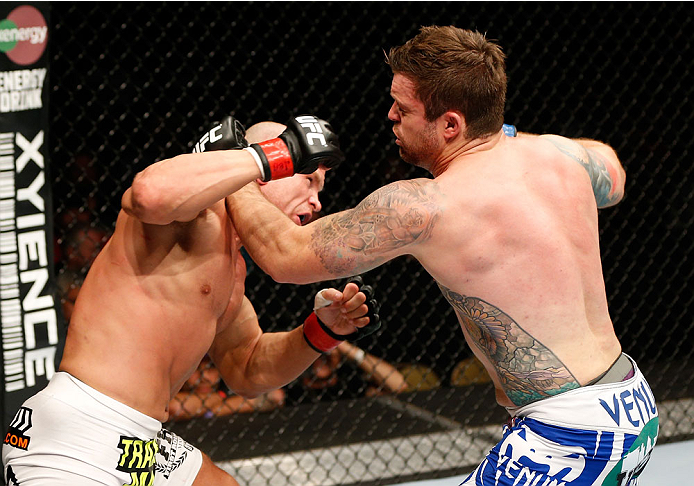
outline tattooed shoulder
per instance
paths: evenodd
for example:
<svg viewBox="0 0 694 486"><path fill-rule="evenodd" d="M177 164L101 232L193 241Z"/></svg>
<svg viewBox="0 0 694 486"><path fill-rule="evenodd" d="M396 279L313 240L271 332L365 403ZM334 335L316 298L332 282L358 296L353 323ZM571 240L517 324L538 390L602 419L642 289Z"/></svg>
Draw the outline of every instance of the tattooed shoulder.
<svg viewBox="0 0 694 486"><path fill-rule="evenodd" d="M430 237L441 212L441 197L435 182L427 179L419 180L398 181L379 189L368 196L353 209L319 219L312 234L311 248L319 257L324 267L336 276L371 269L399 255L409 253L408 248L412 245L427 241Z"/></svg>
<svg viewBox="0 0 694 486"><path fill-rule="evenodd" d="M544 136L544 138L554 145L558 150L583 166L589 175L598 207L602 207L610 205L619 199L619 195L613 192L614 182L607 168L607 164L604 157L596 151L585 147L579 143L563 137L557 136Z"/></svg>

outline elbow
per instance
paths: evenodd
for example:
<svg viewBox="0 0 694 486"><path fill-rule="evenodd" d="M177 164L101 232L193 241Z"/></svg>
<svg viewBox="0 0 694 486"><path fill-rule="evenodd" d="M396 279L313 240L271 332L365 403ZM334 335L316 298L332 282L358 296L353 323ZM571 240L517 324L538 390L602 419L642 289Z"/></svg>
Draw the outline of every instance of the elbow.
<svg viewBox="0 0 694 486"><path fill-rule="evenodd" d="M229 386L230 389L236 394L244 398L249 399L257 398L261 395L277 388L277 387L270 384L271 382L260 376L256 376L254 377L246 377L240 382L235 383L234 386Z"/></svg>
<svg viewBox="0 0 694 486"><path fill-rule="evenodd" d="M257 263L275 282L301 285L316 282L319 276L310 271L312 267L310 257L296 249L303 247L303 243L299 243L300 240L294 240L296 244L287 244L286 242L291 240L291 234L286 234L279 238L275 244L264 249L260 255L251 253L251 255L254 259L258 257Z"/></svg>
<svg viewBox="0 0 694 486"><path fill-rule="evenodd" d="M270 267L263 269L275 282L285 284L304 284L310 282L304 282L297 279L296 267L293 272L286 266L282 265L270 265Z"/></svg>
<svg viewBox="0 0 694 486"><path fill-rule="evenodd" d="M140 173L137 174L129 191L130 193L127 203L124 201L123 208L128 214L146 223L155 224L166 224L171 223L170 212L165 203L164 198L165 190L152 183L151 179L146 176L146 174Z"/></svg>
<svg viewBox="0 0 694 486"><path fill-rule="evenodd" d="M621 164L617 163L616 178L615 183L614 181L613 195L610 202L607 206L612 206L617 204L622 201L625 191L626 173Z"/></svg>
<svg viewBox="0 0 694 486"><path fill-rule="evenodd" d="M626 173L624 169L620 164L619 168L620 180L620 185L619 187L622 194L624 193L626 182Z"/></svg>
<svg viewBox="0 0 694 486"><path fill-rule="evenodd" d="M317 279L303 273L303 269L300 268L295 264L302 261L300 259L296 259L293 264L283 264L271 265L267 268L261 267L276 283L303 285L313 283L317 281Z"/></svg>
<svg viewBox="0 0 694 486"><path fill-rule="evenodd" d="M249 399L256 398L266 392L274 389L268 376L263 373L254 372L249 363L242 365L237 363L232 373L225 373L222 367L220 368L222 379L233 393L244 398Z"/></svg>

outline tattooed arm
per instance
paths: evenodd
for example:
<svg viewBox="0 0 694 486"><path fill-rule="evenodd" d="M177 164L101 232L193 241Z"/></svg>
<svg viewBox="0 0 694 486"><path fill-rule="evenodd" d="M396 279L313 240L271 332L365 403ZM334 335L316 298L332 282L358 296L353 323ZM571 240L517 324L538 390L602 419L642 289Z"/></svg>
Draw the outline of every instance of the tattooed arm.
<svg viewBox="0 0 694 486"><path fill-rule="evenodd" d="M606 144L588 139L570 139L555 135L542 135L541 138L549 141L564 154L581 164L589 174L598 207L602 208L617 204L622 198L624 194L625 172L614 150Z"/></svg>
<svg viewBox="0 0 694 486"><path fill-rule="evenodd" d="M253 184L227 198L227 208L244 245L255 262L277 282L307 283L360 274L400 255L416 254L418 245L428 240L440 212L440 196L434 181L427 179L395 182L377 190L352 209L323 217L306 226L297 226L265 198Z"/></svg>

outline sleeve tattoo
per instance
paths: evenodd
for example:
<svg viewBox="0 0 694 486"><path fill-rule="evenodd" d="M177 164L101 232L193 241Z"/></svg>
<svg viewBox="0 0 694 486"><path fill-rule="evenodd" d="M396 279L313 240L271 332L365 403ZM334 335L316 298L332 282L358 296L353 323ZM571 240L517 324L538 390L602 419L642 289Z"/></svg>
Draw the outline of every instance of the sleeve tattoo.
<svg viewBox="0 0 694 486"><path fill-rule="evenodd" d="M589 174L598 208L612 204L618 198L617 194L611 194L614 183L607 168L604 157L596 151L583 147L579 143L570 140L562 141L554 139L547 139L563 153L581 164Z"/></svg>
<svg viewBox="0 0 694 486"><path fill-rule="evenodd" d="M424 185L417 181L400 181L384 187L371 194L353 209L319 219L311 236L311 248L328 271L337 276L344 276L362 272L375 267L396 256L392 253L412 244L428 240L440 213L439 194L433 184Z"/></svg>

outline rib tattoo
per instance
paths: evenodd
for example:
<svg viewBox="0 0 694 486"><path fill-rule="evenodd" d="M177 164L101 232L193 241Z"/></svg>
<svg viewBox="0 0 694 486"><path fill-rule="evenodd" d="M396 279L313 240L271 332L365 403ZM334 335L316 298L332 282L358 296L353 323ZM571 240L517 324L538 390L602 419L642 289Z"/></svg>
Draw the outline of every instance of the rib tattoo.
<svg viewBox="0 0 694 486"><path fill-rule="evenodd" d="M478 298L463 296L439 284L443 294L453 307L461 323L465 328L472 342L493 364L506 394L515 405L520 406L576 388L581 387L578 381L555 354L540 342L522 329L511 317L492 305Z"/></svg>
<svg viewBox="0 0 694 486"><path fill-rule="evenodd" d="M368 270L381 264L394 256L386 253L429 238L440 213L438 194L433 184L425 184L415 180L396 182L377 190L366 198L353 209L319 219L312 236L311 248L319 257L324 267L335 275L350 275Z"/></svg>

